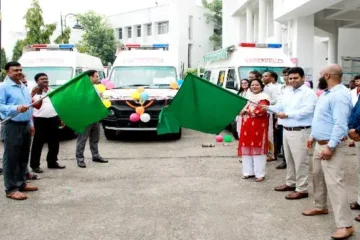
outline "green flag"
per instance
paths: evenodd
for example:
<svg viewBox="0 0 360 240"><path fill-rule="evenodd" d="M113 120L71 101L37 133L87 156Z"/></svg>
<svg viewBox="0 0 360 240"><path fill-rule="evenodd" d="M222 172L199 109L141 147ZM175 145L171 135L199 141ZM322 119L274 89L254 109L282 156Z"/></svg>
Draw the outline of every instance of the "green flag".
<svg viewBox="0 0 360 240"><path fill-rule="evenodd" d="M196 76L192 74L188 74L185 79L180 89L169 106L163 108L161 113L160 113L157 131L159 135L179 132L180 127L188 128L206 133L218 134L226 128L236 117L247 103L247 99L241 97L229 91Z"/></svg>
<svg viewBox="0 0 360 240"><path fill-rule="evenodd" d="M105 107L89 77L86 73L84 73L74 78L48 94L49 97L57 113L66 126L79 133L83 133L87 126L91 124L99 121L106 117L109 113L109 110Z"/></svg>

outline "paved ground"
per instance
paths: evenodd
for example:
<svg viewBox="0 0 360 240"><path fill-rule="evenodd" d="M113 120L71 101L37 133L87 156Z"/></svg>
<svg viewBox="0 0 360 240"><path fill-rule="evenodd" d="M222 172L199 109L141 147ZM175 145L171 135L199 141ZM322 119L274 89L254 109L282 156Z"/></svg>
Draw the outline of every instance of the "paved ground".
<svg viewBox="0 0 360 240"><path fill-rule="evenodd" d="M67 170L53 171L47 170L40 181L35 182L40 188L39 192L29 194L29 200L22 202L15 202L0 195L0 240L62 240L119 239L130 240L146 239L156 240L175 239L220 240L264 240L296 240L300 239L315 240L329 239L335 228L332 214L320 217L302 217L301 210L312 206L311 198L299 201L286 201L283 193L273 192L273 187L283 182L285 170L275 170L276 163L269 163L267 169L267 181L260 183L241 179L241 167L236 156L236 142L229 146L218 144L213 148L201 148L202 143L214 143L213 136L185 130L182 140L175 142L151 140L151 136L136 136L125 141L107 141L103 138L100 146L102 155L111 161L107 164L96 164L88 161L88 169L77 169L74 158L75 141L62 142L60 156L61 162L67 165ZM356 190L356 163L352 148L346 162L348 186L351 200L355 200ZM352 239L360 239L359 231ZM353 224L360 230L360 224ZM1 178L0 185L2 190L3 183ZM358 212L353 212L354 218Z"/></svg>

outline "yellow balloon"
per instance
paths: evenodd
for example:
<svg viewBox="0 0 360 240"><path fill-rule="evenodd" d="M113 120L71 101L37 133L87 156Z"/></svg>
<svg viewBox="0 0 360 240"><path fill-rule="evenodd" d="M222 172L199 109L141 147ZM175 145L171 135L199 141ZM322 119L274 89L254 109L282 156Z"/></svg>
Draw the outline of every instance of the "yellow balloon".
<svg viewBox="0 0 360 240"><path fill-rule="evenodd" d="M100 94L101 94L106 90L106 86L102 84L98 84L95 86Z"/></svg>
<svg viewBox="0 0 360 240"><path fill-rule="evenodd" d="M178 83L176 82L171 82L170 84L170 88L173 89L178 89L179 87Z"/></svg>
<svg viewBox="0 0 360 240"><path fill-rule="evenodd" d="M145 91L144 87L138 87L137 91L140 93L144 92Z"/></svg>
<svg viewBox="0 0 360 240"><path fill-rule="evenodd" d="M112 105L110 100L104 100L102 101L106 108L108 108Z"/></svg>
<svg viewBox="0 0 360 240"><path fill-rule="evenodd" d="M132 99L137 100L141 99L140 98L140 94L137 90L135 93L134 91L131 95Z"/></svg>

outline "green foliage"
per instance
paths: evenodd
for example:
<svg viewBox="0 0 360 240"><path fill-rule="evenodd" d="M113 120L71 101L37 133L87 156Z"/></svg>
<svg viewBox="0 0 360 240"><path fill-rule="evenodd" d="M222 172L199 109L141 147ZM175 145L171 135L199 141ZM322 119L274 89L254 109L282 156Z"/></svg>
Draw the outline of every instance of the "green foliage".
<svg viewBox="0 0 360 240"><path fill-rule="evenodd" d="M189 73L191 73L197 76L198 76L198 72L196 71L199 69L195 68L189 68L185 70L185 76ZM205 69L204 68L200 68L200 73L203 73Z"/></svg>
<svg viewBox="0 0 360 240"><path fill-rule="evenodd" d="M202 5L210 11L204 15L207 17L207 22L210 23L210 22L214 24L214 33L210 38L210 39L214 44L215 49L220 49L222 46L222 0L202 0Z"/></svg>
<svg viewBox="0 0 360 240"><path fill-rule="evenodd" d="M56 38L54 42L57 44L62 44L60 43L68 44L70 40L71 32L71 28L67 27L63 30L63 37L61 34Z"/></svg>
<svg viewBox="0 0 360 240"><path fill-rule="evenodd" d="M84 33L82 37L82 40L77 46L78 51L101 58L104 65L107 65L109 62L114 63L115 57L117 42L115 38L114 30L109 26L106 20L103 16L97 14L93 11L89 11L84 14L78 15L79 23L83 27Z"/></svg>
<svg viewBox="0 0 360 240"><path fill-rule="evenodd" d="M7 60L6 53L4 48L2 48L1 51L1 71L0 80L1 82L4 81L5 77L6 77L6 73L4 69L7 62Z"/></svg>
<svg viewBox="0 0 360 240"><path fill-rule="evenodd" d="M13 50L13 60L17 60L21 57L22 53L22 49L27 45L34 44L45 44L50 43L50 38L55 30L56 28L56 24L45 24L43 19L42 14L43 13L38 0L33 0L31 7L27 11L24 18L26 21L25 27L27 32L26 34L26 38L22 40L18 40Z"/></svg>

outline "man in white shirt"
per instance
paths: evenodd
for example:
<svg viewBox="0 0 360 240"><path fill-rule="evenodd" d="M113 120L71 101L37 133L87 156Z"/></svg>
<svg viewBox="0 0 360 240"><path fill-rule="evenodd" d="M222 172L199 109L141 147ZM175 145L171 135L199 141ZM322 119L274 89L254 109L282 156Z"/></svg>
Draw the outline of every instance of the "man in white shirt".
<svg viewBox="0 0 360 240"><path fill-rule="evenodd" d="M30 162L30 166L34 172L38 173L42 173L43 171L40 167L40 161L42 149L44 144L48 143L47 165L49 169L63 169L66 167L58 163L59 141L59 127L61 122L49 98L45 98L38 104L34 105L34 111L33 115L34 119L35 133L32 146L31 153ZM48 77L45 73L40 73L35 76L35 81L37 85L32 91L33 101L36 101L43 97L47 94L49 90L49 86Z"/></svg>
<svg viewBox="0 0 360 240"><path fill-rule="evenodd" d="M286 191L295 191L284 197L289 200L308 198L308 180L309 172L308 149L304 147L304 143L309 138L310 134L314 111L317 99L315 92L313 91L304 84L305 78L304 70L299 67L294 67L288 71L289 79L292 83L293 89L292 91L288 91L284 94L284 98L287 101L282 101L275 105L266 108L277 113L278 118L282 119L284 131L283 143L287 162L287 171L286 182L285 184L275 188L275 191L285 192Z"/></svg>

